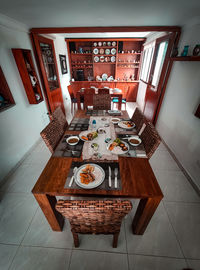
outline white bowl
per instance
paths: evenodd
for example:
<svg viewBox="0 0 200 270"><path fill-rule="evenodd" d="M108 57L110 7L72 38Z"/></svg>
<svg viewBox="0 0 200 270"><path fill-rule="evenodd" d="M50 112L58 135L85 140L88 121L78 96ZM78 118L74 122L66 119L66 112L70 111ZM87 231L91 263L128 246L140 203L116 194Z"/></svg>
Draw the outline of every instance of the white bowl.
<svg viewBox="0 0 200 270"><path fill-rule="evenodd" d="M133 136L128 138L128 142L133 146L137 146L143 141L137 136ZM134 139L138 141L138 143L133 143L129 141L132 139Z"/></svg>
<svg viewBox="0 0 200 270"><path fill-rule="evenodd" d="M69 145L74 145L78 144L79 140L79 137L77 136L71 136L67 138L66 141ZM77 142L73 143L70 143L69 140L71 139L77 139Z"/></svg>

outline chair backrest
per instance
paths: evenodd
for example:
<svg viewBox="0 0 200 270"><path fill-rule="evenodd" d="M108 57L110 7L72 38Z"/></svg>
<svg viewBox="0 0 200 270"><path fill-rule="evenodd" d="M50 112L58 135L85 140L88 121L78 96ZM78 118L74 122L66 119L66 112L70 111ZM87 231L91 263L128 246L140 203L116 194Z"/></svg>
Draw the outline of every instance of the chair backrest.
<svg viewBox="0 0 200 270"><path fill-rule="evenodd" d="M56 109L52 114L53 119L58 121L63 128L63 131L65 131L68 125L68 121L67 123L66 118L60 106L56 108Z"/></svg>
<svg viewBox="0 0 200 270"><path fill-rule="evenodd" d="M145 118L145 117L140 110L136 107L136 108L131 119L132 119L132 120L135 124L136 126L136 130L138 134L139 132L142 127L143 123L147 123L146 119Z"/></svg>
<svg viewBox="0 0 200 270"><path fill-rule="evenodd" d="M53 153L57 145L63 134L63 129L62 127L57 120L52 120L42 131L40 134L47 146L51 152L52 153Z"/></svg>
<svg viewBox="0 0 200 270"><path fill-rule="evenodd" d="M87 108L87 106L93 106L93 95L95 95L95 89L93 88L87 88L89 89L85 89L84 92L84 108Z"/></svg>
<svg viewBox="0 0 200 270"><path fill-rule="evenodd" d="M150 158L153 154L159 145L161 141L161 139L158 133L152 123L148 122L145 127L143 132L141 133L140 138L141 138L144 145L144 146L148 159L150 159Z"/></svg>
<svg viewBox="0 0 200 270"><path fill-rule="evenodd" d="M109 94L110 92L111 91L107 88L99 88L98 90L98 94Z"/></svg>
<svg viewBox="0 0 200 270"><path fill-rule="evenodd" d="M110 94L97 94L93 96L93 109L96 110L110 110L111 108L111 98Z"/></svg>
<svg viewBox="0 0 200 270"><path fill-rule="evenodd" d="M115 233L120 231L121 222L125 215L132 209L132 203L128 200L123 201L119 200L63 200L59 200L56 206L56 210L69 219L71 226L72 232L81 233Z"/></svg>

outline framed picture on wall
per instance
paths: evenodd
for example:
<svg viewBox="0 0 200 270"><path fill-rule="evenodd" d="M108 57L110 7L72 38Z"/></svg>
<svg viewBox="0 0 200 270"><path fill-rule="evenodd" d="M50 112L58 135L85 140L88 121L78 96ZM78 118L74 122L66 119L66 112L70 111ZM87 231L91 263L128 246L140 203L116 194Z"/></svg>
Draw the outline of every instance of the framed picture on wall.
<svg viewBox="0 0 200 270"><path fill-rule="evenodd" d="M66 74L68 72L67 69L66 59L66 55L59 55L61 68L62 74Z"/></svg>

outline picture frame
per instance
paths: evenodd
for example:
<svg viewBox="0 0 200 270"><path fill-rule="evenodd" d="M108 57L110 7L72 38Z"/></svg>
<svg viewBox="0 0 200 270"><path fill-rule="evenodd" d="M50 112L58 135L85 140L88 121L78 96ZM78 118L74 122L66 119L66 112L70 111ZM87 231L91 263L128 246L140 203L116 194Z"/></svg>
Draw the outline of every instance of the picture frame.
<svg viewBox="0 0 200 270"><path fill-rule="evenodd" d="M66 59L66 55L59 55L60 60L61 70L62 74L64 74L68 73Z"/></svg>

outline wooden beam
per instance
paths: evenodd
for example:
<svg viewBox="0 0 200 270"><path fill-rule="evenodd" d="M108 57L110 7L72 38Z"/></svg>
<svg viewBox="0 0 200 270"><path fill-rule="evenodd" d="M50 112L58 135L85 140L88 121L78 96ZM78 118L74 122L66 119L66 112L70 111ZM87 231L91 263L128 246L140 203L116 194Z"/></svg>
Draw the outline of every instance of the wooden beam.
<svg viewBox="0 0 200 270"><path fill-rule="evenodd" d="M154 31L161 32L165 31L172 32L179 32L181 31L181 27L177 26L116 26L110 27L112 26L109 26L105 27L65 27L45 28L34 28L30 29L30 33L46 34L71 33L89 33L102 32L100 33L107 32L145 32Z"/></svg>

